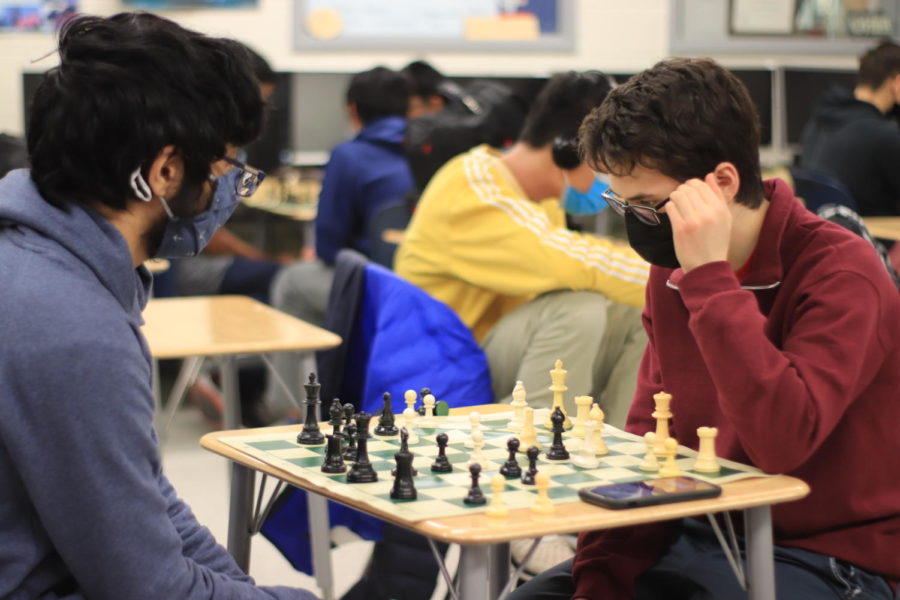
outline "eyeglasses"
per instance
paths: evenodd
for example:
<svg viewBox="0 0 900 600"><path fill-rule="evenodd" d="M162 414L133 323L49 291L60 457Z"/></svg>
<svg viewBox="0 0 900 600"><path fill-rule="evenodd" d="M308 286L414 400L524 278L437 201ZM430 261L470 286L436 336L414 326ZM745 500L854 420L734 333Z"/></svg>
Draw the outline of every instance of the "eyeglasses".
<svg viewBox="0 0 900 600"><path fill-rule="evenodd" d="M266 176L264 172L249 166L240 161L226 156L221 159L240 170L235 181L235 192L239 197L246 198L252 196Z"/></svg>
<svg viewBox="0 0 900 600"><path fill-rule="evenodd" d="M620 198L611 190L611 189L607 189L600 195L617 214L624 216L626 212L630 212L640 221L645 224L653 226L658 226L661 222L658 210L668 203L671 198L667 198L653 207L631 204Z"/></svg>

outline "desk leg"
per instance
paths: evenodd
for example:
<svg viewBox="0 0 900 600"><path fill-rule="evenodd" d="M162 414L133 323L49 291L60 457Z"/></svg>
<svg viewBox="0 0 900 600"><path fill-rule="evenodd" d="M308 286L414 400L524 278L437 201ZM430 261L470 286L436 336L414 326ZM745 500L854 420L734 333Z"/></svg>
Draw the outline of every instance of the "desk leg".
<svg viewBox="0 0 900 600"><path fill-rule="evenodd" d="M461 600L493 600L497 598L509 579L510 571L509 567L510 551L508 542L503 544L474 546L465 544L460 547L459 575Z"/></svg>
<svg viewBox="0 0 900 600"><path fill-rule="evenodd" d="M322 600L334 600L334 589L331 553L330 528L327 499L319 494L307 492L308 504L308 512L310 528L314 575L321 594Z"/></svg>
<svg viewBox="0 0 900 600"><path fill-rule="evenodd" d="M253 505L254 471L233 462L231 468L231 489L227 548L239 566L245 573L249 572L251 536L251 525Z"/></svg>
<svg viewBox="0 0 900 600"><path fill-rule="evenodd" d="M771 511L770 506L761 506L745 510L746 544L746 549L748 568L748 600L775 600L774 557Z"/></svg>
<svg viewBox="0 0 900 600"><path fill-rule="evenodd" d="M221 367L222 386L224 406L223 424L225 430L230 430L242 428L241 407L237 374L237 362L235 356L225 356L221 358Z"/></svg>

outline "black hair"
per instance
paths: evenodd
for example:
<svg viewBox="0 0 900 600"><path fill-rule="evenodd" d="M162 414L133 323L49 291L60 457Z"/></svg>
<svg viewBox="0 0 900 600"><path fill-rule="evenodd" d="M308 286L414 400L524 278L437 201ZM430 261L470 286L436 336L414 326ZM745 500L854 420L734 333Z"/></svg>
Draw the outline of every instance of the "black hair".
<svg viewBox="0 0 900 600"><path fill-rule="evenodd" d="M348 104L352 103L356 105L357 113L363 124L367 124L377 119L390 116L405 116L408 108L410 89L406 79L401 73L381 66L357 74L352 77L346 95L346 100Z"/></svg>
<svg viewBox="0 0 900 600"><path fill-rule="evenodd" d="M226 155L226 144L245 145L257 137L262 127L263 105L246 48L236 41L204 36L150 13L122 13L106 18L81 16L68 21L59 33L60 64L46 73L35 94L28 112L27 141L32 167L31 175L44 199L60 207L68 201L99 202L121 211L134 194L130 186L130 175L138 166L145 170L165 146L173 145L184 161L186 177L201 178L210 174L210 164Z"/></svg>
<svg viewBox="0 0 900 600"><path fill-rule="evenodd" d="M888 39L882 40L879 44L862 55L859 60L860 65L857 77L858 85L874 89L878 88L888 79L900 73L900 45Z"/></svg>
<svg viewBox="0 0 900 600"><path fill-rule="evenodd" d="M0 133L0 179L4 176L11 170L28 166L27 151L24 141L20 138L3 133Z"/></svg>
<svg viewBox="0 0 900 600"><path fill-rule="evenodd" d="M740 177L740 187L735 200L754 209L760 205L763 195L758 149L760 135L757 111L744 84L732 73L710 59L675 58L662 61L630 79L610 93L606 100L584 120L579 134L583 157L597 170L619 176L627 176L638 165L653 169L681 182L694 178L702 178L722 162L733 162Z"/></svg>
<svg viewBox="0 0 900 600"><path fill-rule="evenodd" d="M444 75L430 64L421 60L411 61L400 71L407 79L409 83L411 95L426 99L436 95L443 95L439 86L447 80Z"/></svg>
<svg viewBox="0 0 900 600"><path fill-rule="evenodd" d="M555 139L573 140L577 137L578 129L583 119L591 110L600 105L611 89L610 81L606 75L598 71L572 72L554 75L538 95L525 120L519 140L535 148L541 148L553 143Z"/></svg>
<svg viewBox="0 0 900 600"><path fill-rule="evenodd" d="M261 84L266 84L275 85L277 82L277 76L268 61L262 56L254 50L245 44L242 44L248 55L253 73L257 80Z"/></svg>

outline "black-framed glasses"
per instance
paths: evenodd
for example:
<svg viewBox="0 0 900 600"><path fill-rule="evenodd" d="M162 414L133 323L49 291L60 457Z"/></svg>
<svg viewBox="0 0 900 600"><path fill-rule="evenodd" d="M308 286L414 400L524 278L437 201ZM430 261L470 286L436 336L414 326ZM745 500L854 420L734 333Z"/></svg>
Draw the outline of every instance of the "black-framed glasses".
<svg viewBox="0 0 900 600"><path fill-rule="evenodd" d="M252 196L257 190L259 186L266 176L265 172L249 166L240 161L226 156L221 159L240 170L235 180L235 192L239 197L246 198Z"/></svg>
<svg viewBox="0 0 900 600"><path fill-rule="evenodd" d="M600 195L617 214L624 216L626 212L630 212L639 220L645 224L653 226L658 226L661 222L658 210L671 200L669 197L652 207L633 204L627 202L616 195L611 189L607 189Z"/></svg>

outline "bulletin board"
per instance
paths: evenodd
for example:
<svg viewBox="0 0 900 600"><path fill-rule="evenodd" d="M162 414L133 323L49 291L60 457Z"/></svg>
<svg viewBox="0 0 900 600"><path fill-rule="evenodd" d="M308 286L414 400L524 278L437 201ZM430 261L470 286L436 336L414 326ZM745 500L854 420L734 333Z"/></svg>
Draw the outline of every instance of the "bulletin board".
<svg viewBox="0 0 900 600"><path fill-rule="evenodd" d="M294 0L295 48L299 50L346 50L499 51L523 52L572 51L574 47L574 22L573 3L568 0Z"/></svg>

